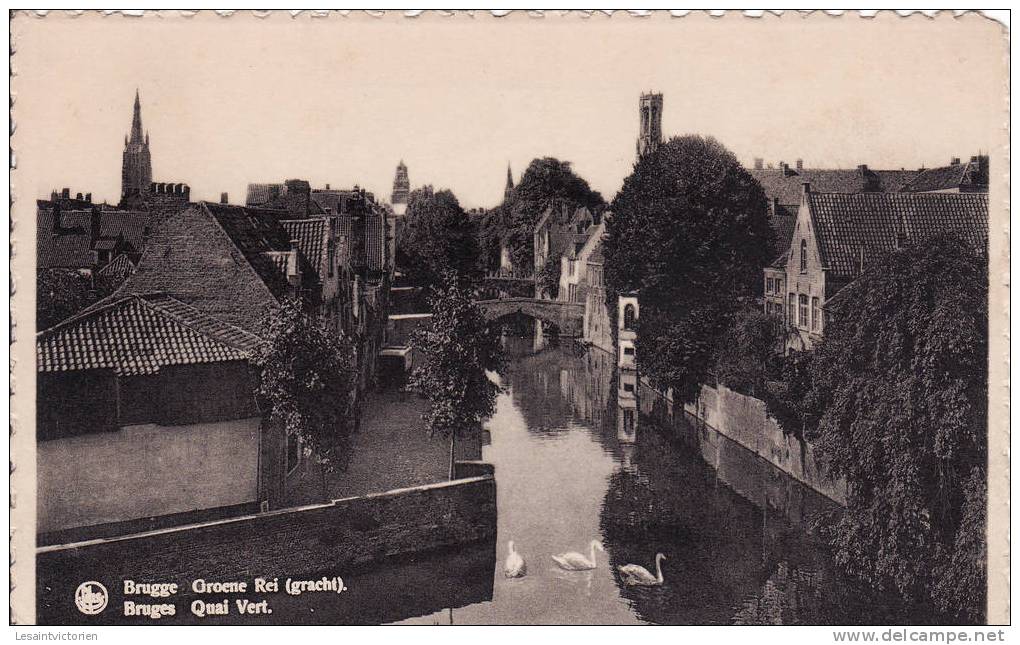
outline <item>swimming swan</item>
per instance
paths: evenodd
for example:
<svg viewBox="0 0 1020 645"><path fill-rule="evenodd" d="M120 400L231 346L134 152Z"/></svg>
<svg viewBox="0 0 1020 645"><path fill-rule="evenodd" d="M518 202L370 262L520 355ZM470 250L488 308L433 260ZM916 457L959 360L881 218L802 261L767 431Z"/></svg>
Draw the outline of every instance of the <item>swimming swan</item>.
<svg viewBox="0 0 1020 645"><path fill-rule="evenodd" d="M504 570L505 577L512 578L523 577L526 573L526 565L525 561L521 555L514 550L514 543L511 539L508 544L509 550L506 560Z"/></svg>
<svg viewBox="0 0 1020 645"><path fill-rule="evenodd" d="M576 552L569 552L558 555L551 556L552 558L560 568L571 571L579 571L596 569L597 565L595 554L596 549L604 552L604 548L598 540L592 540L590 544L590 557L586 558L583 554Z"/></svg>
<svg viewBox="0 0 1020 645"><path fill-rule="evenodd" d="M653 576L649 571L640 565L630 564L619 566L618 569L625 584L629 586L655 586L663 584L663 574L661 568L661 560L668 559L661 553L657 553L655 557L656 571L656 575Z"/></svg>

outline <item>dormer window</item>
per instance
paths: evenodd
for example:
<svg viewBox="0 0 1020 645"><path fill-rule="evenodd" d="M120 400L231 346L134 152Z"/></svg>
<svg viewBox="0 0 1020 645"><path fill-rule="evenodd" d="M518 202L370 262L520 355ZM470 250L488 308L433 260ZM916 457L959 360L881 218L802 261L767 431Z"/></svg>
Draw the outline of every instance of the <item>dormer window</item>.
<svg viewBox="0 0 1020 645"><path fill-rule="evenodd" d="M806 240L802 239L800 246L800 271L804 274L807 270L807 247Z"/></svg>

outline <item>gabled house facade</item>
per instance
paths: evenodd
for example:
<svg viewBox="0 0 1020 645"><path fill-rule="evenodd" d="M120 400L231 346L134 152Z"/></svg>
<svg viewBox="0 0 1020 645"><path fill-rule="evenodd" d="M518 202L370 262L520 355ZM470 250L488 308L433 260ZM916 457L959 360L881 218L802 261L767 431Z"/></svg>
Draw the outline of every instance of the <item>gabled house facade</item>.
<svg viewBox="0 0 1020 645"><path fill-rule="evenodd" d="M791 245L787 252L765 270L766 313L776 313L776 304L781 302L784 319L796 330L796 336L787 342L787 350L809 350L824 336L826 303L844 287L856 279L881 255L907 245L916 244L933 235L955 231L976 248L985 248L988 240L988 196L984 193L872 193L855 194L815 192L805 181Z"/></svg>

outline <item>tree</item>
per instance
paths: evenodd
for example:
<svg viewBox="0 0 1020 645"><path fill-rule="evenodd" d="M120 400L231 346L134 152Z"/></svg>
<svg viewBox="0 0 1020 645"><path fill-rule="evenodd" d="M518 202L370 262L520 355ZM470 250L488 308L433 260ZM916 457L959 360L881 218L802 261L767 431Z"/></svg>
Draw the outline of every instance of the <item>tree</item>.
<svg viewBox="0 0 1020 645"><path fill-rule="evenodd" d="M76 314L90 305L112 294L123 281L122 276L108 277L95 275L90 278L76 272L59 270L39 269L37 273L37 297L36 324L37 330L44 330Z"/></svg>
<svg viewBox="0 0 1020 645"><path fill-rule="evenodd" d="M788 327L781 317L764 313L760 307L748 305L736 312L730 325L719 338L715 354L714 372L717 379L731 389L752 396L760 396L766 387L766 382L774 372L780 356L779 352L789 332Z"/></svg>
<svg viewBox="0 0 1020 645"><path fill-rule="evenodd" d="M761 270L774 254L774 236L768 224L765 196L760 186L739 163L733 154L714 139L693 135L673 138L639 161L612 203L605 253L607 296L614 301L619 293L638 291L641 299L641 319L638 325L637 352L639 365L657 386L671 388L685 401L693 400L707 375L719 338L742 303L761 292Z"/></svg>
<svg viewBox="0 0 1020 645"><path fill-rule="evenodd" d="M563 161L550 157L534 159L525 171L519 183L499 209L500 213L496 216L503 229L503 238L509 248L514 266L531 268L534 264L533 234L535 225L546 209L552 206L560 207L564 202L569 208L586 207L593 211L601 209L606 205L600 193L591 189L587 182L573 172L570 162Z"/></svg>
<svg viewBox="0 0 1020 645"><path fill-rule="evenodd" d="M480 261L480 252L474 223L460 205L455 195L449 190L433 191L430 185L410 193L406 216L401 226L397 246L398 262L413 281L421 285L431 285L437 283L444 271L452 270L463 280L471 280L479 277L483 268Z"/></svg>
<svg viewBox="0 0 1020 645"><path fill-rule="evenodd" d="M985 251L975 251L958 235L943 235L888 255L847 288L818 348L811 367L815 404L822 412L816 431L820 452L832 473L847 480L847 510L826 533L834 545L838 562L875 587L895 589L911 600L934 600L937 607L960 618L977 621L983 617L986 571L984 537L987 449L988 260Z"/></svg>
<svg viewBox="0 0 1020 645"><path fill-rule="evenodd" d="M450 437L449 477L454 479L456 438L470 436L480 430L482 421L493 413L499 386L487 377L487 371L502 371L504 358L497 329L489 324L467 290L458 284L457 276L447 270L430 298L432 319L412 335L411 346L418 364L413 371L410 382L429 403L423 417L429 434Z"/></svg>
<svg viewBox="0 0 1020 645"><path fill-rule="evenodd" d="M549 257L537 276L538 285L540 292L547 294L553 299L558 298L562 267L562 253L554 253Z"/></svg>
<svg viewBox="0 0 1020 645"><path fill-rule="evenodd" d="M353 393L355 378L352 347L347 341L327 332L316 320L305 313L299 301L290 298L264 317L262 335L267 341L255 353L251 361L259 370L257 397L272 422L279 423L287 434L297 432L309 453L319 463L323 479L324 495L326 474L342 468L346 458L346 440L354 428Z"/></svg>

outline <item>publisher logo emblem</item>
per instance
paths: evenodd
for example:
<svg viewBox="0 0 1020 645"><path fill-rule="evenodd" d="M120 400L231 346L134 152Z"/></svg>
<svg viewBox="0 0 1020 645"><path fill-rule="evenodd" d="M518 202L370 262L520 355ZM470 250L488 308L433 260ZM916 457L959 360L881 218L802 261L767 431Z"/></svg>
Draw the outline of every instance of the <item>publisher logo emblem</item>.
<svg viewBox="0 0 1020 645"><path fill-rule="evenodd" d="M75 593L75 604L80 612L87 615L96 615L102 612L106 607L108 603L108 592L104 585L95 581L88 581L80 584Z"/></svg>

